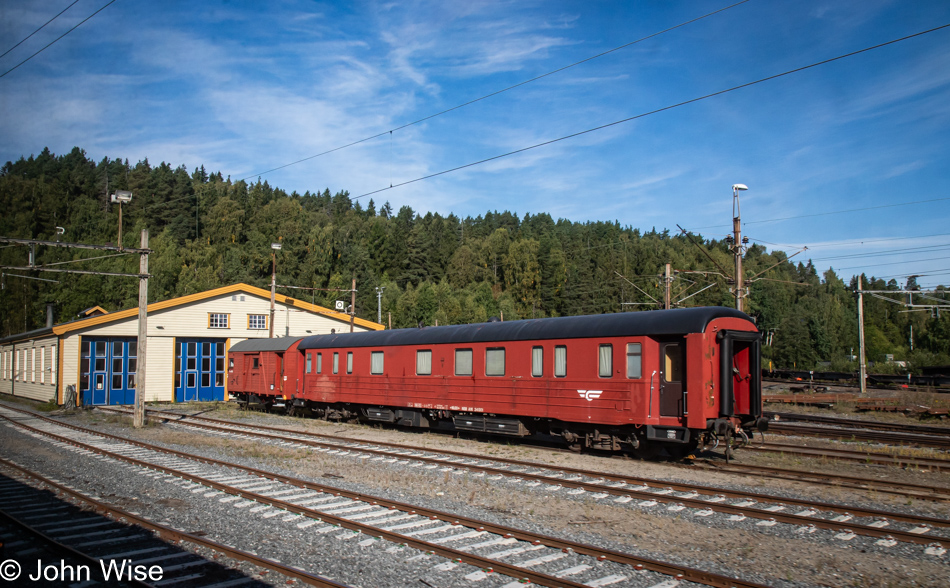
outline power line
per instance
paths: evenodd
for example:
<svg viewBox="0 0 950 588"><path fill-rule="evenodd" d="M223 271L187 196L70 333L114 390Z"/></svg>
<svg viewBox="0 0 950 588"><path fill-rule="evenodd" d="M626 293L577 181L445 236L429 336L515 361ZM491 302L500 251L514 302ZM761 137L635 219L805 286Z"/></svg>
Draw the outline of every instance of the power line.
<svg viewBox="0 0 950 588"><path fill-rule="evenodd" d="M419 119L367 137L265 171L242 178L244 180L276 171L338 151L421 123L509 91L582 64L642 42L725 11L752 0L742 0L733 4L638 39L537 76L457 105Z"/></svg>
<svg viewBox="0 0 950 588"><path fill-rule="evenodd" d="M352 198L354 200L454 172L514 155L632 121L725 94L840 60L904 41L950 27L949 23L858 50L742 84L622 119L504 153L437 172L368 192ZM950 198L940 198L920 202L931 202L945 200L950 200ZM880 208L901 205L887 205Z"/></svg>
<svg viewBox="0 0 950 588"><path fill-rule="evenodd" d="M48 25L74 5L80 1L78 0L74 0L73 2L45 23L16 44L1 55L0 58L1 59Z"/></svg>
<svg viewBox="0 0 950 588"><path fill-rule="evenodd" d="M898 207L919 204L930 203L950 200L950 197L939 198L908 202L891 204L860 208L802 215L762 220L746 222L745 225L755 224L759 224L814 217L857 212L887 208ZM704 229L725 227L730 225L716 225L694 228L690 229L691 232ZM922 33L918 33L918 35L944 28L950 27L949 24ZM909 38L905 37L891 42L892 43ZM873 49L881 45L867 49L866 50ZM854 53L841 57L846 57ZM796 72L801 70L792 70Z"/></svg>
<svg viewBox="0 0 950 588"><path fill-rule="evenodd" d="M922 239L936 237L950 236L950 233L943 234L917 235L902 237L894 237L875 239L863 239L833 243L827 243L815 245L809 245L809 249L814 249L832 247L841 247L851 245L863 245L867 243L887 242L890 241L914 239ZM801 245L783 244L774 243L753 237L750 234L750 239L757 243L762 243L778 247L799 249Z"/></svg>
<svg viewBox="0 0 950 588"><path fill-rule="evenodd" d="M2 74L0 74L0 78L2 78L30 60L34 57L48 48L70 33L116 1L117 0L110 0L110 1L93 13L71 28L51 42L22 61Z"/></svg>
<svg viewBox="0 0 950 588"><path fill-rule="evenodd" d="M945 244L941 245L925 246L912 248L885 250L878 252L853 254L827 257L823 258L812 258L812 261L823 261L841 259L848 259L868 257L890 256L913 251L934 251L948 249L950 245Z"/></svg>

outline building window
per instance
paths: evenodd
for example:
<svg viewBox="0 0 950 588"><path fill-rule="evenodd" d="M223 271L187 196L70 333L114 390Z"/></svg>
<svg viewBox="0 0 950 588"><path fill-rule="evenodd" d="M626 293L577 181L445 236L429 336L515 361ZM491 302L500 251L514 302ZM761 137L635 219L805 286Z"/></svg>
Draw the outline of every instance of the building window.
<svg viewBox="0 0 950 588"><path fill-rule="evenodd" d="M627 346L627 379L638 379L642 377L642 349L640 343L629 343Z"/></svg>
<svg viewBox="0 0 950 588"><path fill-rule="evenodd" d="M432 350L417 350L416 373L418 375L431 375L432 367Z"/></svg>
<svg viewBox="0 0 950 588"><path fill-rule="evenodd" d="M486 376L505 376L505 348L491 348L486 350L486 365L485 372Z"/></svg>
<svg viewBox="0 0 950 588"><path fill-rule="evenodd" d="M208 327L212 328L229 329L229 314L223 313L209 313L209 318Z"/></svg>
<svg viewBox="0 0 950 588"><path fill-rule="evenodd" d="M267 323L267 315L263 314L248 314L248 329L253 330L263 330L268 328Z"/></svg>
<svg viewBox="0 0 950 588"><path fill-rule="evenodd" d="M371 374L376 375L380 375L384 373L384 351L375 351L371 353Z"/></svg>
<svg viewBox="0 0 950 588"><path fill-rule="evenodd" d="M473 368L472 361L473 353L471 349L455 349L455 376L473 376Z"/></svg>
<svg viewBox="0 0 950 588"><path fill-rule="evenodd" d="M36 347L31 348L29 369L30 373L30 379L31 383L36 383Z"/></svg>
<svg viewBox="0 0 950 588"><path fill-rule="evenodd" d="M339 355L338 351L333 353L332 362L332 371L333 375L338 373L339 363Z"/></svg>
<svg viewBox="0 0 950 588"><path fill-rule="evenodd" d="M554 351L554 373L555 377L566 377L567 355L566 346L556 346Z"/></svg>
<svg viewBox="0 0 950 588"><path fill-rule="evenodd" d="M537 346L532 348L532 377L539 377L543 376L543 347Z"/></svg>
<svg viewBox="0 0 950 588"><path fill-rule="evenodd" d="M45 356L46 348L41 346L40 351L40 370L39 368L40 376L40 383L45 384L46 380L45 376L46 366L46 360Z"/></svg>
<svg viewBox="0 0 950 588"><path fill-rule="evenodd" d="M316 373L318 374L322 374L322 353L317 353L317 358Z"/></svg>
<svg viewBox="0 0 950 588"><path fill-rule="evenodd" d="M312 355L309 351L306 355L306 373L311 373L312 365Z"/></svg>
<svg viewBox="0 0 950 588"><path fill-rule="evenodd" d="M346 374L352 374L353 368L353 352L347 352L346 365Z"/></svg>
<svg viewBox="0 0 950 588"><path fill-rule="evenodd" d="M599 364L599 376L605 378L612 377L613 373L612 362L612 344L601 344L599 347L599 356L598 360Z"/></svg>

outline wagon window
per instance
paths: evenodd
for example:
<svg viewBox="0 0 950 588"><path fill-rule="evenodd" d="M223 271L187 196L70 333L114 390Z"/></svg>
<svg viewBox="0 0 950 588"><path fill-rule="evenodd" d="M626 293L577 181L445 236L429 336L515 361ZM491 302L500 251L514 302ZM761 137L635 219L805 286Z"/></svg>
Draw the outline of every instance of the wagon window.
<svg viewBox="0 0 950 588"><path fill-rule="evenodd" d="M371 353L371 374L380 375L384 373L384 355L383 351L375 351Z"/></svg>
<svg viewBox="0 0 950 588"><path fill-rule="evenodd" d="M353 352L347 352L346 365L346 374L352 374L353 368Z"/></svg>
<svg viewBox="0 0 950 588"><path fill-rule="evenodd" d="M471 349L455 349L455 376L473 376L472 353L473 353Z"/></svg>
<svg viewBox="0 0 950 588"><path fill-rule="evenodd" d="M312 369L312 355L309 351L306 355L306 373L311 373Z"/></svg>
<svg viewBox="0 0 950 588"><path fill-rule="evenodd" d="M258 369L259 367L259 358L255 356L255 357L252 358L252 369Z"/></svg>
<svg viewBox="0 0 950 588"><path fill-rule="evenodd" d="M537 346L532 348L532 377L539 377L543 376L543 347Z"/></svg>
<svg viewBox="0 0 950 588"><path fill-rule="evenodd" d="M680 345L676 344L669 344L664 347L664 381L669 382L679 382L682 378L682 355Z"/></svg>
<svg viewBox="0 0 950 588"><path fill-rule="evenodd" d="M332 371L333 375L338 373L339 363L339 355L338 351L333 353L332 362Z"/></svg>
<svg viewBox="0 0 950 588"><path fill-rule="evenodd" d="M432 350L417 350L416 373L418 375L431 375L432 367Z"/></svg>
<svg viewBox="0 0 950 588"><path fill-rule="evenodd" d="M612 365L612 344L601 344L599 347L599 377L612 377L613 368Z"/></svg>
<svg viewBox="0 0 950 588"><path fill-rule="evenodd" d="M638 379L642 377L642 349L640 343L627 343L627 379Z"/></svg>
<svg viewBox="0 0 950 588"><path fill-rule="evenodd" d="M317 358L316 373L321 375L322 371L322 353L317 353Z"/></svg>
<svg viewBox="0 0 950 588"><path fill-rule="evenodd" d="M486 376L505 376L505 348L493 348L486 350Z"/></svg>
<svg viewBox="0 0 950 588"><path fill-rule="evenodd" d="M554 356L554 373L555 377L566 377L567 355L566 346L556 346Z"/></svg>

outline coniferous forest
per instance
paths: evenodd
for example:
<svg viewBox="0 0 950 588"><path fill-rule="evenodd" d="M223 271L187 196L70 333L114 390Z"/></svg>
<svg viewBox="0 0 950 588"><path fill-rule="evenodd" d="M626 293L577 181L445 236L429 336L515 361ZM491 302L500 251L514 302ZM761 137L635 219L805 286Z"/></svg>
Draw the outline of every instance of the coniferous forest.
<svg viewBox="0 0 950 588"><path fill-rule="evenodd" d="M116 243L119 208L107 196L117 190L133 190L133 201L123 207L123 246L138 247L142 228L150 230L149 297L150 303L241 282L270 289L271 242L283 243L277 254L277 284L302 287L350 289L353 277L357 283L357 316L377 320L377 288L382 288L382 322L395 328L480 322L499 316L505 320L654 309L663 301L665 263L673 266L672 299L684 306L735 305L722 269L730 271L734 260L727 242L662 230L631 227L608 221L579 223L542 213L488 212L477 218L420 214L406 206L394 211L388 202L352 200L347 192L288 193L265 182L231 181L219 172L106 158L96 164L78 147L66 155L43 153L6 164L0 170L0 236L55 241L56 226L65 228L61 241L92 244ZM810 369L820 365L838 370L854 369L858 344L856 276L839 276L752 243L743 261L746 279L755 277L745 307L765 335L764 362L778 368ZM48 303L55 303L56 323L74 319L81 310L98 305L110 312L137 306L138 281L132 278L5 270L0 299L0 337L43 327ZM875 371L888 371L883 362L887 353L916 367L950 364L950 316L906 311L902 306L865 296L865 332L869 361L876 362ZM139 256L41 246L37 251L37 265L101 258L51 267L137 274ZM278 290L286 295L331 307L336 299L349 299L349 292ZM0 244L0 266L26 266L28 247ZM863 276L865 288L898 290L906 285ZM16 277L9 274L27 275L58 283Z"/></svg>

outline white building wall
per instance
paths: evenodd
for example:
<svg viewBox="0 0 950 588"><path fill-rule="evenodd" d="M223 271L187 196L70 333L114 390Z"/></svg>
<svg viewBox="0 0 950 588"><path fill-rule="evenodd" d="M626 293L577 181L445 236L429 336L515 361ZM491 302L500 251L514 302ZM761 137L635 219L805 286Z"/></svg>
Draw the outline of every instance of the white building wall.
<svg viewBox="0 0 950 588"><path fill-rule="evenodd" d="M54 335L0 346L0 368L0 393L10 394L17 396L45 402L56 398L57 367L56 363L58 343L58 338Z"/></svg>

